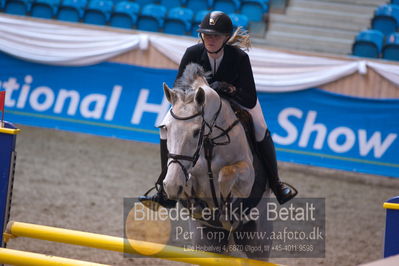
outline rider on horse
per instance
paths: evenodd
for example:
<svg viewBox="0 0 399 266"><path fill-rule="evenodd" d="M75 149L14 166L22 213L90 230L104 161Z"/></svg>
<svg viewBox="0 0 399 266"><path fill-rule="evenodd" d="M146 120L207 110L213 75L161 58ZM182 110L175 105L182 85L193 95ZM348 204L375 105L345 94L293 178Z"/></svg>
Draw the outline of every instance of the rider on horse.
<svg viewBox="0 0 399 266"><path fill-rule="evenodd" d="M271 134L266 125L261 108L257 99L256 89L249 57L239 46L246 42L247 49L249 45L248 35L242 33L239 28L233 34L233 27L231 19L225 13L218 11L213 11L206 15L202 21L198 30L203 43L197 44L188 48L185 53L181 61L176 80L181 76L186 66L190 63L196 63L202 66L206 72L210 72L208 79L210 86L222 96L229 99L247 109L252 116L255 132L256 145L259 149L262 163L264 166L270 186L280 204L287 202L296 196L297 192L294 188L280 181L274 145ZM157 182L159 186L158 191L154 196L142 196L138 199L146 205L150 202L159 204L167 208L175 207L176 201L167 199L162 186L162 181L166 173L168 157L167 142L165 134L161 127L160 139L161 161L163 172ZM237 41L240 45L234 45Z"/></svg>

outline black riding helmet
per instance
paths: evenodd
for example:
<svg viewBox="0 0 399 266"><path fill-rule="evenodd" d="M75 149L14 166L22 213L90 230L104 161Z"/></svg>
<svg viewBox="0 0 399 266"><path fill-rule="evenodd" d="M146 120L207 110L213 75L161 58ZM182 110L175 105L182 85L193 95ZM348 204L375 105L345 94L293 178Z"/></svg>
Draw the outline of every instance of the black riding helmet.
<svg viewBox="0 0 399 266"><path fill-rule="evenodd" d="M226 35L230 37L232 35L233 31L233 27L232 22L229 16L224 13L220 11L212 11L206 15L199 26L199 28L197 32L206 34L219 35ZM208 53L215 54L222 50L228 41L228 37L225 42L223 44L217 51L213 52L211 52L207 50ZM200 36L203 42L204 42L202 35L200 33Z"/></svg>
<svg viewBox="0 0 399 266"><path fill-rule="evenodd" d="M199 26L199 28L197 32L208 34L223 35L227 35L231 36L233 29L232 21L228 15L220 11L212 11L206 15Z"/></svg>

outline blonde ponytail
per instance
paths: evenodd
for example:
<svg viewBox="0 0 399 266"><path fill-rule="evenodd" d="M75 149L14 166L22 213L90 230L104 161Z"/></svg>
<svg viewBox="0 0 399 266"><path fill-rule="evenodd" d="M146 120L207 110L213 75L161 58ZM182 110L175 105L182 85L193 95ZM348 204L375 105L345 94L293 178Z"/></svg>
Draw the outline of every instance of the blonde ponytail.
<svg viewBox="0 0 399 266"><path fill-rule="evenodd" d="M251 46L250 35L249 37L248 31L239 26L235 31L228 41L227 44L234 46L236 46L244 50L248 51Z"/></svg>
<svg viewBox="0 0 399 266"><path fill-rule="evenodd" d="M251 47L251 43L250 36L247 30L246 30L241 26L239 26L234 32L227 42L227 44L232 46L236 46L248 52ZM200 34L199 36L198 43L204 42L203 41Z"/></svg>

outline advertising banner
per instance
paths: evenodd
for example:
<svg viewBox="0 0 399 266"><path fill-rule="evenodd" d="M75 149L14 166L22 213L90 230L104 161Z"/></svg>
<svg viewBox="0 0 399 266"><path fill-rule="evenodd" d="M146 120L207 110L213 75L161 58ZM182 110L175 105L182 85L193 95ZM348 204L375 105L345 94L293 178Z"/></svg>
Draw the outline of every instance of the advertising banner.
<svg viewBox="0 0 399 266"><path fill-rule="evenodd" d="M399 99L366 99L340 95L317 89L308 90L286 93L260 93L259 97L269 127L278 152L278 160L369 173L395 177L399 177Z"/></svg>
<svg viewBox="0 0 399 266"><path fill-rule="evenodd" d="M103 63L91 66L81 67L67 67L53 66L31 63L15 59L4 54L0 54L0 88L7 90L5 103L7 120L27 125L52 128L121 138L155 143L159 142L159 130L153 126L157 121L161 121L169 107L169 103L163 97L162 81L172 85L177 72L173 70L154 69L115 63Z"/></svg>
<svg viewBox="0 0 399 266"><path fill-rule="evenodd" d="M6 90L5 109L5 119L19 124L65 130L153 143L159 143L159 132L155 125L161 120L170 107L163 95L162 82L172 86L176 75L176 70L158 69L106 62L95 65L82 67L66 67L42 65L19 60L4 54L0 54L0 89ZM364 99L339 95L317 89L309 89L301 91L281 93L258 93L259 98L268 125L276 145L278 160L395 177L399 177L399 99Z"/></svg>

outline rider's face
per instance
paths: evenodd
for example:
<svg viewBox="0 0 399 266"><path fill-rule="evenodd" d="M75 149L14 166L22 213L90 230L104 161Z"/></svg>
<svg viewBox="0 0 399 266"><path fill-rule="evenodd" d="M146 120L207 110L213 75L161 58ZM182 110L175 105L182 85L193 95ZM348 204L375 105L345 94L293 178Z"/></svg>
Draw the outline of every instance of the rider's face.
<svg viewBox="0 0 399 266"><path fill-rule="evenodd" d="M215 52L220 49L228 37L229 36L223 35L206 34L202 34L203 39L205 47L209 52Z"/></svg>

